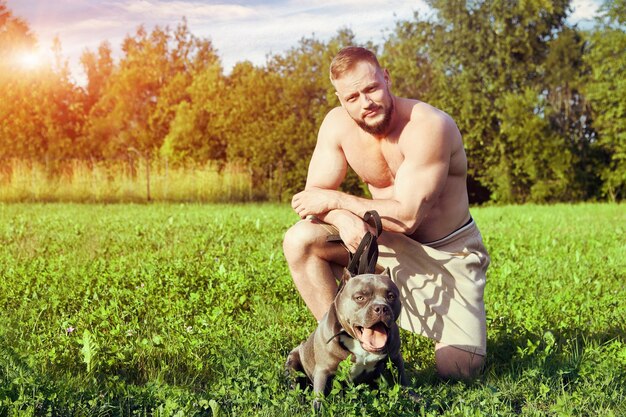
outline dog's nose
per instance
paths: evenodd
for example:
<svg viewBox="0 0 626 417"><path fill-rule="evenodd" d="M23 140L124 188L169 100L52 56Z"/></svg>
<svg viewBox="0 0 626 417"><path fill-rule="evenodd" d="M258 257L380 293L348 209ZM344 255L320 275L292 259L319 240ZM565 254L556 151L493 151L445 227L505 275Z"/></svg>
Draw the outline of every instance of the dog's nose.
<svg viewBox="0 0 626 417"><path fill-rule="evenodd" d="M383 314L388 314L389 312L389 307L386 305L382 304L378 304L373 307L374 312L380 315Z"/></svg>

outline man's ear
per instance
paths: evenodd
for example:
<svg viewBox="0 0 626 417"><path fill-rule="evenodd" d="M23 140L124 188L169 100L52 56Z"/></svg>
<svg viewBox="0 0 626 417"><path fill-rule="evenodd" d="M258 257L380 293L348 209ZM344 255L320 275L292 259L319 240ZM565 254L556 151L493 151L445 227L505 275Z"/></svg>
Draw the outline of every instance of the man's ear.
<svg viewBox="0 0 626 417"><path fill-rule="evenodd" d="M341 106L344 107L344 105L340 97L338 92L335 92L335 94L337 97Z"/></svg>
<svg viewBox="0 0 626 417"><path fill-rule="evenodd" d="M392 82L388 71L385 67L385 69L383 69L383 76L386 83L388 87L391 86Z"/></svg>

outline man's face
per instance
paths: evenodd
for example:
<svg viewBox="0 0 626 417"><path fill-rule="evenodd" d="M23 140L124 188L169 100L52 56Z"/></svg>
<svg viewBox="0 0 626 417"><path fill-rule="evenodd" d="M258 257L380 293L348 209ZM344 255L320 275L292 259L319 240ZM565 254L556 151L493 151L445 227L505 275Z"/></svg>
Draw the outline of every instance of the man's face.
<svg viewBox="0 0 626 417"><path fill-rule="evenodd" d="M338 97L342 105L354 121L366 132L375 135L382 135L387 133L390 124L393 111L393 100L388 88L389 80L387 71L378 68L370 63L361 61L351 71L347 72L333 82Z"/></svg>

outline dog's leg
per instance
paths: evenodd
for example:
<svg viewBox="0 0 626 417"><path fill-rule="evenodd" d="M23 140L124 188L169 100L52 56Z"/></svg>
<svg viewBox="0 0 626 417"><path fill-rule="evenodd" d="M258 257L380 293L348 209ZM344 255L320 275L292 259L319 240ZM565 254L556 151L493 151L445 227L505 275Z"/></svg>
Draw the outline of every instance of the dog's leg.
<svg viewBox="0 0 626 417"><path fill-rule="evenodd" d="M285 372L291 373L294 371L298 372L299 371L303 371L303 367L301 361L299 351L300 346L298 346L289 353L285 366Z"/></svg>
<svg viewBox="0 0 626 417"><path fill-rule="evenodd" d="M316 397L313 403L315 411L319 412L321 408L321 397L327 393L327 385L329 381L331 374L327 371L323 369L316 369L314 373L313 384L313 390Z"/></svg>
<svg viewBox="0 0 626 417"><path fill-rule="evenodd" d="M411 400L415 403L421 403L421 397L410 387L410 383L406 374L403 360L401 354L399 354L396 356L391 358L392 363L396 368L398 372L398 376L400 384L405 390Z"/></svg>
<svg viewBox="0 0 626 417"><path fill-rule="evenodd" d="M398 376L400 384L403 386L407 387L409 384L408 378L407 378L404 366L404 362L400 353L396 356L391 358L392 363L396 368L398 372Z"/></svg>
<svg viewBox="0 0 626 417"><path fill-rule="evenodd" d="M299 373L305 373L301 360L300 355L300 346L298 346L289 353L285 366L285 377L288 379L291 389L295 389L297 383L303 390L306 387L307 379L306 377L302 377Z"/></svg>

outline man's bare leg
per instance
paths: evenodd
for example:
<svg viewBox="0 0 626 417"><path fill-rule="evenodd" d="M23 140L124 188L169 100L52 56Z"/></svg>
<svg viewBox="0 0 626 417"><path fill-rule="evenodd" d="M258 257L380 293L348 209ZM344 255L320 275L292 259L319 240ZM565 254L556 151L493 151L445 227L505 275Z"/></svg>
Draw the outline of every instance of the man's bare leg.
<svg viewBox="0 0 626 417"><path fill-rule="evenodd" d="M437 343L435 349L435 359L437 372L440 377L445 379L462 380L472 380L479 376L482 371L485 361L484 356L440 343Z"/></svg>
<svg viewBox="0 0 626 417"><path fill-rule="evenodd" d="M332 303L336 294L337 286L336 280L343 266L347 265L349 259L347 250L340 244L326 242L328 231L322 226L314 221L305 220L297 223L288 230L283 241L283 248L295 285L306 304L317 320L321 319ZM483 356L437 342L435 350L436 369L440 377L448 379L465 380L473 379L480 375L485 361Z"/></svg>
<svg viewBox="0 0 626 417"><path fill-rule="evenodd" d="M332 303L336 294L337 287L335 271L343 265L347 265L349 259L347 250L340 244L326 241L329 232L320 224L310 220L304 220L297 223L287 231L283 243L283 249L293 279L297 289L308 307L318 321L323 317Z"/></svg>

